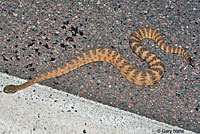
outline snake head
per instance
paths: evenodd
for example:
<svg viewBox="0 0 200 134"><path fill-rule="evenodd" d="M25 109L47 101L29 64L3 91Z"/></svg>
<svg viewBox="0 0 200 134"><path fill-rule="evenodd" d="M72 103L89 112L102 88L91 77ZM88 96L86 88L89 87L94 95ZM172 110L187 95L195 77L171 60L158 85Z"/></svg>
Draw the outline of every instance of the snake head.
<svg viewBox="0 0 200 134"><path fill-rule="evenodd" d="M8 85L4 88L4 92L7 93L16 93L17 91L17 86L15 85Z"/></svg>

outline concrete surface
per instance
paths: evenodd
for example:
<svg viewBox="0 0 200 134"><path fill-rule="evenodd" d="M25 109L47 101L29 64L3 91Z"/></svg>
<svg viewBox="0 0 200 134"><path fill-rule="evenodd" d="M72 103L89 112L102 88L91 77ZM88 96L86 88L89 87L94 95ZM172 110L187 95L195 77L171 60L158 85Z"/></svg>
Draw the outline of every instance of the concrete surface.
<svg viewBox="0 0 200 134"><path fill-rule="evenodd" d="M20 84L26 81L0 72L0 134L57 134L159 134L157 133L166 134L195 134L194 132L188 131L175 126L173 126L143 117L132 113L108 106L70 94L47 87L36 84L26 89L27 90L20 91L15 94L6 94L2 91L4 86L8 84Z"/></svg>

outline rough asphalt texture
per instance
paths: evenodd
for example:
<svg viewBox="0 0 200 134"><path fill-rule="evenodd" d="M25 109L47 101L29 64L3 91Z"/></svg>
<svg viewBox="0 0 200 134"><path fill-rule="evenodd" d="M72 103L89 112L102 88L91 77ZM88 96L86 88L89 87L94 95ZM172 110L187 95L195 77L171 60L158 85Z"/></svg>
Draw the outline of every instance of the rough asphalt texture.
<svg viewBox="0 0 200 134"><path fill-rule="evenodd" d="M57 67L68 61L76 55L89 49L98 48L109 48L117 51L129 59L132 64L142 69L146 69L148 65L133 54L128 44L128 38L133 31L139 28L148 27L159 30L165 40L169 45L181 47L187 50L191 55L196 64L194 68L188 65L183 57L178 55L168 54L160 50L153 40L145 39L142 43L145 47L159 55L165 64L166 72L164 78L158 83L152 86L141 86L131 83L119 73L119 71L112 65L108 63L102 62L91 63L65 75L40 82L42 84L55 88L96 101L136 113L159 121L178 126L185 129L200 133L200 83L199 72L200 72L199 19L200 10L199 0L183 0L153 1L149 0L137 1L98 1L86 2L82 1L78 2L60 1L53 2L49 0L26 1L22 0L18 1L8 1L4 0L0 2L0 71L15 76L26 79L30 79L39 74L48 71Z"/></svg>

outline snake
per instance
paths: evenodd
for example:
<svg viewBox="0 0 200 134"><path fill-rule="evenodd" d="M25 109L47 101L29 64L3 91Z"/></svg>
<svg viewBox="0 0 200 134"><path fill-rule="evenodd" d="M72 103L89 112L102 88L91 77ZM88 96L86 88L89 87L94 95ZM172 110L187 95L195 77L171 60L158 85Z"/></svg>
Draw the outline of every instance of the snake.
<svg viewBox="0 0 200 134"><path fill-rule="evenodd" d="M129 60L116 51L106 48L98 48L89 50L80 54L73 58L69 61L55 69L53 69L48 72L43 73L20 85L9 85L5 86L4 91L6 93L15 93L20 90L24 89L32 85L41 81L62 75L77 69L82 66L89 63L101 61L107 62L113 64L127 80L138 85L153 85L160 81L163 76L164 76L165 70L164 64L162 60L154 53L148 50L141 45L141 41L146 38L154 40L158 44L159 48L167 53L178 54L182 55L188 63L190 65L194 67L194 63L190 55L186 50L182 48L169 46L164 41L162 35L158 31L151 28L139 28L133 32L129 38L129 43L130 47L135 54L142 59L148 63L149 65L148 69L144 70L141 70L130 63Z"/></svg>

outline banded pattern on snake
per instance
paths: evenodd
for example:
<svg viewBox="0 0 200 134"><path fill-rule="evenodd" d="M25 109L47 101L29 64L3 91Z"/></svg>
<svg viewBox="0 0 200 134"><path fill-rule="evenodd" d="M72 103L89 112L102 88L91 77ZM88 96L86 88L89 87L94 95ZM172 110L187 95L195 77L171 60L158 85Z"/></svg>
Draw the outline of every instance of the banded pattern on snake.
<svg viewBox="0 0 200 134"><path fill-rule="evenodd" d="M140 28L142 29L138 29L132 33L129 39L131 49L132 49L135 54L144 60L149 64L150 68L146 71L142 71L130 64L128 60L120 54L117 52L113 50L105 48L100 48L89 50L88 51L81 54L72 59L68 62L61 66L55 69L45 73L39 75L27 82L21 85L8 85L4 88L4 92L7 93L14 93L25 88L30 86L38 82L51 78L65 74L78 68L84 65L92 62L103 61L108 62L116 66L124 77L125 77L130 81L136 84L141 85L152 85L160 81L164 74L165 70L164 65L162 61L157 55L152 52L149 51L143 47L140 43L143 39L148 38L155 40L160 48L164 51L168 53L179 54L183 55L188 63L192 66L194 66L194 64L188 52L181 48L174 48L170 46L167 45L164 41L160 33L157 31L150 28Z"/></svg>

